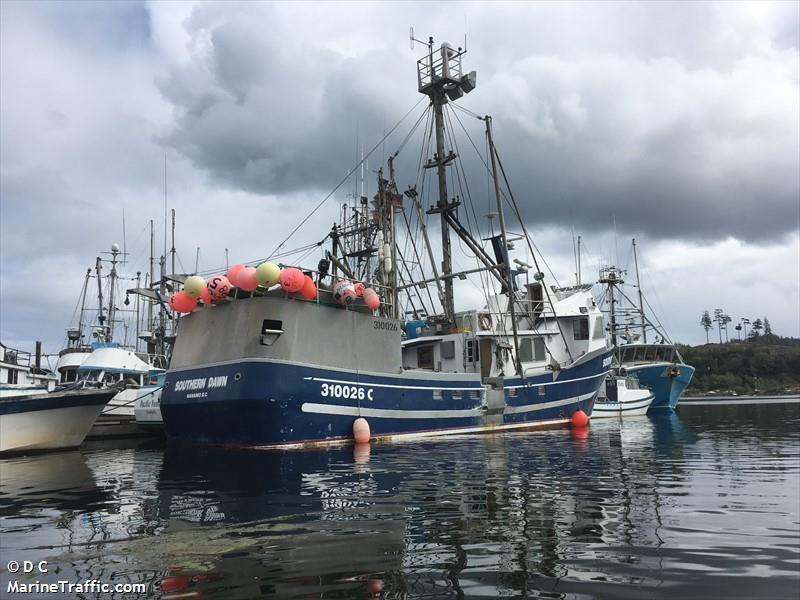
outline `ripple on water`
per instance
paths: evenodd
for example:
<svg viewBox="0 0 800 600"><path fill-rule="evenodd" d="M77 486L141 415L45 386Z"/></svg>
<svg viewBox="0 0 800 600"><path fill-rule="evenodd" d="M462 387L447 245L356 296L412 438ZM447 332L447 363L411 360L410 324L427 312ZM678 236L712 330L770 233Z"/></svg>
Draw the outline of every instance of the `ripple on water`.
<svg viewBox="0 0 800 600"><path fill-rule="evenodd" d="M155 445L141 442L89 444L83 450L2 460L0 464L0 549L4 559L48 561L53 569L42 581L99 579L108 583L147 582L151 596L226 598L277 597L491 598L502 597L554 598L793 597L800 596L800 406L684 407L679 414L592 424L587 437L573 437L568 430L438 440L418 443L288 453L228 451ZM5 588L9 573L0 573Z"/></svg>

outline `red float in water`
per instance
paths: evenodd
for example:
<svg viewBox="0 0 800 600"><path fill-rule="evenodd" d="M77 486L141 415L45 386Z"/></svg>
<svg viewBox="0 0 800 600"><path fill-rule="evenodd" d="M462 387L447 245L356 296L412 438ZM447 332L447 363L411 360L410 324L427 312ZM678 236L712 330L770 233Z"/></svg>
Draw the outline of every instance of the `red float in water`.
<svg viewBox="0 0 800 600"><path fill-rule="evenodd" d="M368 422L363 417L359 417L353 424L353 433L356 444L368 443L370 439L370 428Z"/></svg>
<svg viewBox="0 0 800 600"><path fill-rule="evenodd" d="M579 409L572 416L571 420L571 424L573 427L582 428L588 426L589 422L589 418L586 413Z"/></svg>

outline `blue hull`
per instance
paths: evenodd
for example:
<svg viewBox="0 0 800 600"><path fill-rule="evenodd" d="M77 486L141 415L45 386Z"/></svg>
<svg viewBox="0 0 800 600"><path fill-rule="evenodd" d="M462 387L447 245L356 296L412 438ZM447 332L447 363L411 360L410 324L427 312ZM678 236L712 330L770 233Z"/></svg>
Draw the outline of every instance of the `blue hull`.
<svg viewBox="0 0 800 600"><path fill-rule="evenodd" d="M694 373L694 368L685 364L657 363L626 367L627 373L637 376L640 384L650 389L655 394L649 410L674 410L677 406L681 396L691 380Z"/></svg>
<svg viewBox="0 0 800 600"><path fill-rule="evenodd" d="M169 371L161 400L165 432L171 438L198 443L250 446L284 447L351 440L353 421L360 416L368 420L373 438L411 437L420 434L469 433L488 430L521 428L566 423L579 408L590 415L596 395L610 364L610 350L572 368L527 379L505 379L503 407L490 408L484 387L473 377L441 379L429 376L369 374L268 360L243 360Z"/></svg>

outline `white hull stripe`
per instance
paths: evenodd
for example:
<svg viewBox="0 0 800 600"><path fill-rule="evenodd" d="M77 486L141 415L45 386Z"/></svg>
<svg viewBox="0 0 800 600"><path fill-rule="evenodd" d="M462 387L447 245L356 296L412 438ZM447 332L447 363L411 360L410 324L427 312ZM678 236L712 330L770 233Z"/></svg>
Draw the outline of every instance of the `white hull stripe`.
<svg viewBox="0 0 800 600"><path fill-rule="evenodd" d="M543 403L518 406L509 406L505 409L504 414L516 414L553 408L587 400L588 400L595 396L596 392L592 392L586 394L561 400Z"/></svg>
<svg viewBox="0 0 800 600"><path fill-rule="evenodd" d="M557 384L570 383L580 381L591 380L604 377L611 371L604 371L604 372L589 376L578 378L559 380L555 380L551 382L522 384L523 385L504 386L504 389L510 389L531 388L540 386L559 385Z"/></svg>
<svg viewBox="0 0 800 600"><path fill-rule="evenodd" d="M313 403L303 403L300 411L307 413L324 414L359 417L421 419L461 418L480 417L487 415L484 409L448 410L409 410L381 409ZM538 411L553 408L587 400L593 397L595 393L589 393L577 397L537 404L532 404L521 406L509 406L505 408L504 414L517 414Z"/></svg>

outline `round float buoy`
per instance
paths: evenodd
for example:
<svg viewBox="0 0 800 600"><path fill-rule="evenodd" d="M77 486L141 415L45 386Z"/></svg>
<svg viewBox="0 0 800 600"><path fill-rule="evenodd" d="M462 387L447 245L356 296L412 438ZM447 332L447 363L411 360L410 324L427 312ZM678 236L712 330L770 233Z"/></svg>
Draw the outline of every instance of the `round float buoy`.
<svg viewBox="0 0 800 600"><path fill-rule="evenodd" d="M370 428L368 422L363 417L359 417L354 421L353 428L353 434L356 444L368 443L370 439Z"/></svg>
<svg viewBox="0 0 800 600"><path fill-rule="evenodd" d="M256 276L259 285L268 288L278 283L280 276L280 266L268 261L259 265L256 270Z"/></svg>
<svg viewBox="0 0 800 600"><path fill-rule="evenodd" d="M572 415L571 420L571 424L573 427L582 428L588 426L589 422L589 418L584 411L579 409Z"/></svg>
<svg viewBox="0 0 800 600"><path fill-rule="evenodd" d="M240 263L238 263L231 266L227 273L228 282L229 281L231 286L238 287L238 276L240 272L244 269L245 265Z"/></svg>
<svg viewBox="0 0 800 600"><path fill-rule="evenodd" d="M187 278L184 284L184 290L189 295L195 298L200 298L202 293L206 288L206 281L201 277L194 275Z"/></svg>
<svg viewBox="0 0 800 600"><path fill-rule="evenodd" d="M254 292L258 286L257 273L255 268L250 266L246 266L237 272L237 286L242 290L246 292Z"/></svg>
<svg viewBox="0 0 800 600"><path fill-rule="evenodd" d="M289 267L284 269L280 272L279 279L281 287L287 292L291 293L300 292L305 284L305 275L298 269L293 267Z"/></svg>

